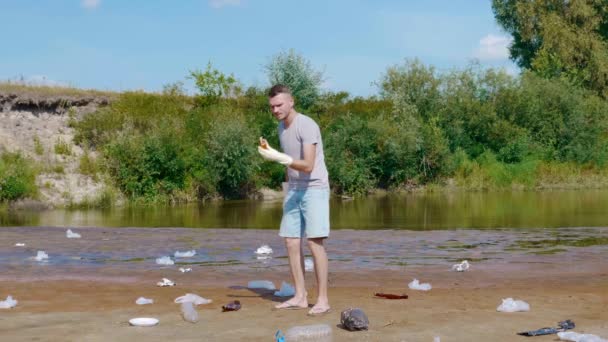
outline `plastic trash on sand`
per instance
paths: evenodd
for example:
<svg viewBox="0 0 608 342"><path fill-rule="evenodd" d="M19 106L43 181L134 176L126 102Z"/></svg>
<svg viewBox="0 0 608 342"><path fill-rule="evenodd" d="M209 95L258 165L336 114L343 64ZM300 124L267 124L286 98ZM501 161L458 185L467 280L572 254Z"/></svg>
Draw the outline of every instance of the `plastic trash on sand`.
<svg viewBox="0 0 608 342"><path fill-rule="evenodd" d="M2 301L0 301L0 309L9 309L14 307L17 305L18 301L12 298L12 296L8 295L10 296L7 296L6 300Z"/></svg>
<svg viewBox="0 0 608 342"><path fill-rule="evenodd" d="M521 300L515 300L512 298L505 298L507 299L502 299L502 304L501 304L497 307L497 311L502 312L511 312L527 311L531 310L529 304Z"/></svg>
<svg viewBox="0 0 608 342"><path fill-rule="evenodd" d="M441 342L440 337L436 336L435 338L434 336L433 342Z"/></svg>
<svg viewBox="0 0 608 342"><path fill-rule="evenodd" d="M358 308L349 308L341 312L340 321L342 327L347 330L352 331L364 330L368 330L369 326L369 320L367 316L362 309Z"/></svg>
<svg viewBox="0 0 608 342"><path fill-rule="evenodd" d="M470 265L466 259L459 264L455 264L452 266L452 270L454 271L461 272L467 271L469 269Z"/></svg>
<svg viewBox="0 0 608 342"><path fill-rule="evenodd" d="M313 325L309 325L299 326L292 327L287 330L285 334L285 342L294 341L331 341L332 333L332 329L329 325L325 324L317 324Z"/></svg>
<svg viewBox="0 0 608 342"><path fill-rule="evenodd" d="M129 324L133 326L144 327L148 327L156 325L159 323L159 320L155 318L139 317L141 318L134 318L129 320Z"/></svg>
<svg viewBox="0 0 608 342"><path fill-rule="evenodd" d="M157 282L157 286L163 287L170 286L175 286L176 284L172 281L170 279L164 278L161 280L163 281Z"/></svg>
<svg viewBox="0 0 608 342"><path fill-rule="evenodd" d="M183 273L191 272L192 270L192 268L187 268L181 267L180 266L179 271Z"/></svg>
<svg viewBox="0 0 608 342"><path fill-rule="evenodd" d="M310 272L314 270L314 261L312 259L308 258L306 258L304 262L305 270L305 271Z"/></svg>
<svg viewBox="0 0 608 342"><path fill-rule="evenodd" d="M565 341L582 342L608 342L608 340L592 334L582 334L569 331L571 332L560 332L557 334L560 339L561 340Z"/></svg>
<svg viewBox="0 0 608 342"><path fill-rule="evenodd" d="M291 297L295 295L295 288L290 284L284 281L283 280L281 287L279 291L274 292L274 296L285 297Z"/></svg>
<svg viewBox="0 0 608 342"><path fill-rule="evenodd" d="M183 252L177 251L174 253L174 257L177 258L183 258L192 257L197 254L195 250L189 250L191 251L187 251Z"/></svg>
<svg viewBox="0 0 608 342"><path fill-rule="evenodd" d="M168 256L164 256L156 259L156 264L163 265L174 265L174 261Z"/></svg>
<svg viewBox="0 0 608 342"><path fill-rule="evenodd" d="M252 281L249 281L247 287L250 289L260 289L275 290L276 288L273 282L272 282L268 280L256 280Z"/></svg>
<svg viewBox="0 0 608 342"><path fill-rule="evenodd" d="M49 258L48 254L44 251L38 251L36 256L35 259L37 261L41 261L49 259Z"/></svg>
<svg viewBox="0 0 608 342"><path fill-rule="evenodd" d="M189 322L194 323L198 322L199 317L193 302L182 302L181 304L181 308L182 316L184 320Z"/></svg>
<svg viewBox="0 0 608 342"><path fill-rule="evenodd" d="M73 230L69 229L66 232L66 237L69 238L81 238L81 235L72 231Z"/></svg>
<svg viewBox="0 0 608 342"><path fill-rule="evenodd" d="M143 297L140 297L136 300L136 304L139 305L153 304L154 303L153 299L148 299Z"/></svg>
<svg viewBox="0 0 608 342"><path fill-rule="evenodd" d="M24 247L27 245L24 243L17 243L16 242L15 247Z"/></svg>
<svg viewBox="0 0 608 342"><path fill-rule="evenodd" d="M273 252L272 248L271 248L267 245L263 245L260 247L256 249L255 254L261 255L265 255L272 254Z"/></svg>
<svg viewBox="0 0 608 342"><path fill-rule="evenodd" d="M415 290L428 291L432 289L432 287L430 283L419 283L418 279L414 279L413 281L408 284L408 287L413 290Z"/></svg>
<svg viewBox="0 0 608 342"><path fill-rule="evenodd" d="M176 303L183 303L190 302L196 304L194 305L199 305L208 304L212 302L212 300L201 297L195 294L187 293L187 294L176 298L174 301Z"/></svg>

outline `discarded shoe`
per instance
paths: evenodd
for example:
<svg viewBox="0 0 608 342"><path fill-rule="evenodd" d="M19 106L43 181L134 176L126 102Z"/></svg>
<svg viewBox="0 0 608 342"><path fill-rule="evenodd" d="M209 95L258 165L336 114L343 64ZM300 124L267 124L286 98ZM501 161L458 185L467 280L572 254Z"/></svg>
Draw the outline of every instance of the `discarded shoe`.
<svg viewBox="0 0 608 342"><path fill-rule="evenodd" d="M343 328L350 331L367 330L369 327L369 322L368 318L364 312L359 308L349 308L341 312L341 324Z"/></svg>
<svg viewBox="0 0 608 342"><path fill-rule="evenodd" d="M241 307L240 301L236 300L222 306L222 312L231 311L238 311Z"/></svg>

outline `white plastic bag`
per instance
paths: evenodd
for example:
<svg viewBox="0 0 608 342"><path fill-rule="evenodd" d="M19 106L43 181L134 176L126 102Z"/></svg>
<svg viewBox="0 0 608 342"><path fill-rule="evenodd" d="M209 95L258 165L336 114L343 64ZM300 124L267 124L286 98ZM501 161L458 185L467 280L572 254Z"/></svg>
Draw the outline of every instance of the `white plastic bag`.
<svg viewBox="0 0 608 342"><path fill-rule="evenodd" d="M0 309L9 309L14 307L17 305L18 301L12 298L12 296L8 295L5 301L0 301Z"/></svg>
<svg viewBox="0 0 608 342"><path fill-rule="evenodd" d="M49 258L48 254L45 253L45 251L38 251L36 256L35 259L36 261L40 261L47 260Z"/></svg>
<svg viewBox="0 0 608 342"><path fill-rule="evenodd" d="M290 284L284 281L283 280L280 290L275 292L273 296L287 297L291 297L295 295L295 291L294 287Z"/></svg>
<svg viewBox="0 0 608 342"><path fill-rule="evenodd" d="M501 304L497 307L497 311L502 312L510 312L527 311L531 310L529 304L521 300L515 300L512 298L505 298L507 299L502 299L502 304Z"/></svg>
<svg viewBox="0 0 608 342"><path fill-rule="evenodd" d="M276 288L273 282L266 280L256 280L248 282L248 287L250 289L260 289L275 290Z"/></svg>
<svg viewBox="0 0 608 342"><path fill-rule="evenodd" d="M267 245L263 245L260 247L256 249L255 254L262 255L272 254L273 252L272 248L271 248Z"/></svg>
<svg viewBox="0 0 608 342"><path fill-rule="evenodd" d="M459 264L455 264L452 266L452 270L454 271L461 272L467 271L469 269L470 265L466 259Z"/></svg>
<svg viewBox="0 0 608 342"><path fill-rule="evenodd" d="M16 243L15 246L18 247L24 247L27 245L24 243Z"/></svg>
<svg viewBox="0 0 608 342"><path fill-rule="evenodd" d="M174 261L168 256L164 256L156 259L156 264L163 265L174 265Z"/></svg>
<svg viewBox="0 0 608 342"><path fill-rule="evenodd" d="M157 282L157 286L163 287L170 286L174 286L176 285L173 281L169 280L171 279L163 278L161 282Z"/></svg>
<svg viewBox="0 0 608 342"><path fill-rule="evenodd" d="M187 251L183 252L177 251L174 253L174 257L177 258L181 258L192 257L197 254L195 250L189 250L191 251Z"/></svg>
<svg viewBox="0 0 608 342"><path fill-rule="evenodd" d="M590 334L582 334L571 331L567 331L569 332L558 332L558 336L561 340L565 341L582 342L608 342L608 340L602 338L596 335Z"/></svg>
<svg viewBox="0 0 608 342"><path fill-rule="evenodd" d="M413 281L408 284L408 287L413 290L415 290L428 291L432 289L432 287L430 283L419 283L418 279L414 279Z"/></svg>
<svg viewBox="0 0 608 342"><path fill-rule="evenodd" d="M312 259L308 258L306 258L304 263L305 269L305 271L310 272L314 270L314 261Z"/></svg>
<svg viewBox="0 0 608 342"><path fill-rule="evenodd" d="M183 273L191 272L192 270L193 269L188 267L188 268L181 267L180 266L179 271Z"/></svg>
<svg viewBox="0 0 608 342"><path fill-rule="evenodd" d="M73 230L69 229L66 232L66 237L69 238L81 238L81 235L72 231Z"/></svg>
<svg viewBox="0 0 608 342"><path fill-rule="evenodd" d="M139 297L136 301L136 304L141 305L152 304L154 303L153 299L148 299L143 297Z"/></svg>
<svg viewBox="0 0 608 342"><path fill-rule="evenodd" d="M190 302L194 304L195 305L199 305L208 304L212 302L212 300L201 297L195 294L187 293L186 295L178 297L173 301L176 303L185 303Z"/></svg>

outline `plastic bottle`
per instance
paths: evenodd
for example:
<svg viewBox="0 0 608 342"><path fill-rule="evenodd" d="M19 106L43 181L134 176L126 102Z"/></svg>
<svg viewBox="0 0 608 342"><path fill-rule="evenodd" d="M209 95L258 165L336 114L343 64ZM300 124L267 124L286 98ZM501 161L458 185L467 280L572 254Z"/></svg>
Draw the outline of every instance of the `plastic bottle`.
<svg viewBox="0 0 608 342"><path fill-rule="evenodd" d="M182 304L181 302L181 307L182 315L184 320L189 322L194 323L198 322L198 314L192 302L183 302Z"/></svg>
<svg viewBox="0 0 608 342"><path fill-rule="evenodd" d="M311 341L328 342L332 341L332 330L330 326L326 324L317 324L315 325L296 326L291 328L286 332L285 337L285 342L300 341Z"/></svg>

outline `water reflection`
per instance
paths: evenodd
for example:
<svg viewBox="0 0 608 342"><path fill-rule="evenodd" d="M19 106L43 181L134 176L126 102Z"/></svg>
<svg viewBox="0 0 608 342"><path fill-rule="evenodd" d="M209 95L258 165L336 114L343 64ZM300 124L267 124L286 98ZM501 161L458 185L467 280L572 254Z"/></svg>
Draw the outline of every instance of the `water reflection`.
<svg viewBox="0 0 608 342"><path fill-rule="evenodd" d="M463 228L499 228L608 226L608 190L580 190L574 191L467 193L461 192L428 194L389 195L344 201L336 197L331 199L331 228L372 229L391 228L396 229L425 230ZM96 226L119 227L179 227L275 229L280 224L283 203L248 200L177 206L129 207L100 210L54 210L42 212L17 211L13 212L0 212L0 226Z"/></svg>

